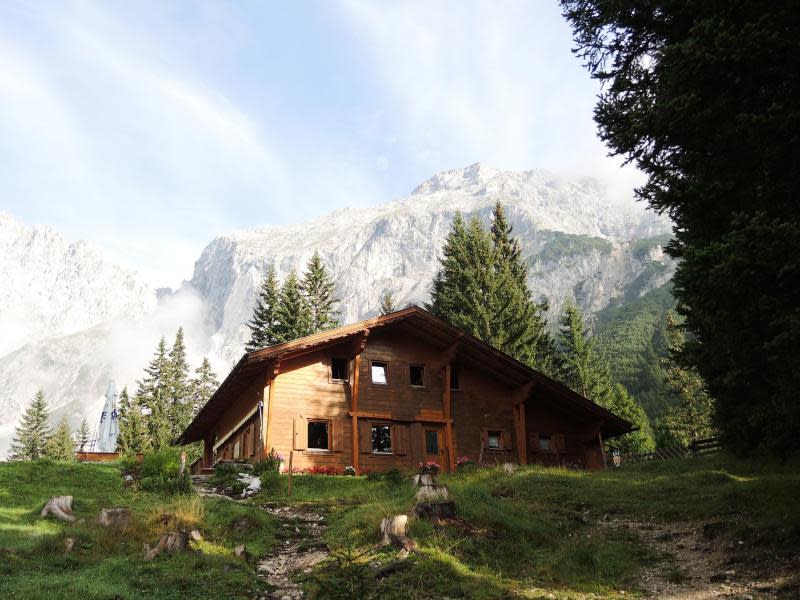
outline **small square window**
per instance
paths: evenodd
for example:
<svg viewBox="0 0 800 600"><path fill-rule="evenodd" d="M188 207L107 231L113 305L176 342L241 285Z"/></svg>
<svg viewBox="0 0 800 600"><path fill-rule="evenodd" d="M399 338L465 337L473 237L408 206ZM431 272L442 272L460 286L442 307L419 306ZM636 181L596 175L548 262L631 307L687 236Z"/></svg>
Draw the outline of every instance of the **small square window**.
<svg viewBox="0 0 800 600"><path fill-rule="evenodd" d="M460 390L459 378L459 374L457 369L453 368L452 367L450 375L450 390Z"/></svg>
<svg viewBox="0 0 800 600"><path fill-rule="evenodd" d="M391 429L389 425L373 425L371 429L372 441L372 447L373 453L392 453L391 434Z"/></svg>
<svg viewBox="0 0 800 600"><path fill-rule="evenodd" d="M308 421L308 432L307 449L328 450L329 448L329 421Z"/></svg>
<svg viewBox="0 0 800 600"><path fill-rule="evenodd" d="M377 384L386 385L388 382L387 374L388 372L388 363L384 362L372 362L371 367L371 379L373 383Z"/></svg>
<svg viewBox="0 0 800 600"><path fill-rule="evenodd" d="M331 379L335 381L346 381L348 378L348 363L347 359L341 358L331 358Z"/></svg>
<svg viewBox="0 0 800 600"><path fill-rule="evenodd" d="M542 451L551 451L551 440L550 436L539 436L539 449Z"/></svg>
<svg viewBox="0 0 800 600"><path fill-rule="evenodd" d="M413 364L409 366L410 381L410 385L416 387L424 387L424 366L420 365L413 365Z"/></svg>
<svg viewBox="0 0 800 600"><path fill-rule="evenodd" d="M499 450L501 447L501 432L497 431L488 431L488 449Z"/></svg>

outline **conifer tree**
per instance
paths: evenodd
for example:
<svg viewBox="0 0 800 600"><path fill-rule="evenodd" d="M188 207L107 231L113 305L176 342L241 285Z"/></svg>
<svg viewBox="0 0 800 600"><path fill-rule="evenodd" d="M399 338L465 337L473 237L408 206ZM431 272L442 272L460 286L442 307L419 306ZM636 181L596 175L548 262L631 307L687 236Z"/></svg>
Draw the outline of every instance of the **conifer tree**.
<svg viewBox="0 0 800 600"><path fill-rule="evenodd" d="M291 271L281 287L277 313L277 325L275 331L276 343L283 343L311 334L311 316L308 305L302 291L296 272Z"/></svg>
<svg viewBox="0 0 800 600"><path fill-rule="evenodd" d="M536 302L533 298L527 282L528 269L522 258L518 240L512 237L512 228L505 215L502 205L498 201L493 211L493 220L491 228L491 235L495 253L496 305L495 323L501 334L498 347L527 364L543 372L550 374L555 372L556 352L554 342L548 330L545 315L548 309L548 302Z"/></svg>
<svg viewBox="0 0 800 600"><path fill-rule="evenodd" d="M502 207L498 202L493 212L493 222L490 232L486 232L478 219L473 217L466 225L461 214L456 214L451 231L445 243L441 268L434 279L431 300L427 308L437 315L525 363L546 373L554 373L557 353L552 338L547 330L544 316L548 304L534 301L527 283L527 267L522 259L519 243L512 236L512 229L505 216Z"/></svg>
<svg viewBox="0 0 800 600"><path fill-rule="evenodd" d="M338 311L336 307L338 301L335 296L335 284L327 272L325 265L319 253L315 252L308 263L301 284L301 290L308 306L310 325L310 334L338 327Z"/></svg>
<svg viewBox="0 0 800 600"><path fill-rule="evenodd" d="M72 432L66 419L63 417L53 434L49 437L45 445L44 454L45 458L61 461L71 461L75 460L75 450Z"/></svg>
<svg viewBox="0 0 800 600"><path fill-rule="evenodd" d="M126 387L120 392L118 407L119 434L117 440L117 450L124 452L145 452L150 450L150 441L146 418L138 401L138 396L131 398Z"/></svg>
<svg viewBox="0 0 800 600"><path fill-rule="evenodd" d="M586 329L580 310L572 301L568 300L564 306L559 335L559 342L561 353L560 377L563 382L569 387L580 394L602 405L608 404L613 392L613 387L609 371L596 351L593 340Z"/></svg>
<svg viewBox="0 0 800 600"><path fill-rule="evenodd" d="M465 223L461 214L457 213L444 246L440 269L434 279L432 288L431 301L427 306L428 310L458 327L493 345L497 344L499 333L493 323L495 280L493 276L493 252L491 239L476 217Z"/></svg>
<svg viewBox="0 0 800 600"><path fill-rule="evenodd" d="M247 324L252 336L246 346L246 351L250 352L264 348L277 343L275 332L278 323L277 314L280 292L276 273L274 265L270 265L266 276L259 289L252 319Z"/></svg>
<svg viewBox="0 0 800 600"><path fill-rule="evenodd" d="M396 311L397 309L394 298L390 291L386 290L385 289L381 297L380 315L386 315Z"/></svg>
<svg viewBox="0 0 800 600"><path fill-rule="evenodd" d="M159 341L154 357L145 369L145 377L139 381L136 396L136 402L147 415L146 422L150 446L157 451L169 445L171 429L170 425L169 396L170 388L170 361L164 336Z"/></svg>
<svg viewBox="0 0 800 600"><path fill-rule="evenodd" d="M652 429L644 411L623 385L613 382L607 363L595 348L594 341L586 330L579 308L569 300L565 305L559 335L559 343L562 354L560 365L561 378L568 387L630 422L635 430L631 433L608 441L606 445L610 448L630 453L638 453L652 450L655 446Z"/></svg>
<svg viewBox="0 0 800 600"><path fill-rule="evenodd" d="M86 447L90 440L91 435L87 419L84 417L81 422L79 429L77 433L75 443L77 452L82 452L86 451ZM122 390L127 396L127 389Z"/></svg>
<svg viewBox="0 0 800 600"><path fill-rule="evenodd" d="M678 443L686 445L693 440L706 438L716 434L713 419L714 402L706 390L705 382L694 369L680 364L679 359L685 340L682 329L676 324L674 314L670 311L667 315L667 328L668 344L671 356L664 360L666 375L666 401L670 406L664 416L664 423L671 439Z"/></svg>
<svg viewBox="0 0 800 600"><path fill-rule="evenodd" d="M43 390L38 390L31 404L22 416L21 423L16 429L10 451L10 459L15 460L36 460L43 457L47 441L51 434L51 430L48 424L49 410Z"/></svg>
<svg viewBox="0 0 800 600"><path fill-rule="evenodd" d="M195 377L191 380L190 389L190 394L191 414L193 418L216 391L219 386L219 382L207 358L208 357L204 357L201 366L195 370Z"/></svg>
<svg viewBox="0 0 800 600"><path fill-rule="evenodd" d="M170 426L170 437L174 438L178 436L189 422L192 410L189 395L189 380L188 376L189 366L186 359L186 351L183 328L179 327L172 347L170 351L167 365L168 407L167 406Z"/></svg>

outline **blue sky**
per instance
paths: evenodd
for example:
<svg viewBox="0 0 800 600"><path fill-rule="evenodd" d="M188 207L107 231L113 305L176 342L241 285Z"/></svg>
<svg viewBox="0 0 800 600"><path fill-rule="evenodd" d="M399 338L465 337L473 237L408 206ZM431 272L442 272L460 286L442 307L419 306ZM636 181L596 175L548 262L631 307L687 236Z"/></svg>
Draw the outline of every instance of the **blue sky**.
<svg viewBox="0 0 800 600"><path fill-rule="evenodd" d="M306 220L346 206L366 206L399 197L436 172L480 162L502 169L548 168L568 174L590 174L605 179L627 200L638 173L607 157L591 117L598 88L571 53L571 36L555 1L313 2L34 2L0 2L0 207L25 222L50 224L70 239L88 239L115 261L138 270L155 285L175 285L191 275L193 262L213 236L229 230Z"/></svg>

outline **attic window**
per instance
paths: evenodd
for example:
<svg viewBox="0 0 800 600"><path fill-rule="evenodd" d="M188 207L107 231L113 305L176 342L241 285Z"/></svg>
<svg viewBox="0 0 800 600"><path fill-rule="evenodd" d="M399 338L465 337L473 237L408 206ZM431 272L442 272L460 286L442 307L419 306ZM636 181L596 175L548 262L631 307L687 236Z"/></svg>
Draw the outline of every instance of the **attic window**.
<svg viewBox="0 0 800 600"><path fill-rule="evenodd" d="M414 387L424 387L424 365L413 365L409 365L409 371L410 385Z"/></svg>
<svg viewBox="0 0 800 600"><path fill-rule="evenodd" d="M460 390L460 387L458 375L458 370L453 368L450 373L450 390Z"/></svg>
<svg viewBox="0 0 800 600"><path fill-rule="evenodd" d="M348 363L347 359L341 358L331 358L331 379L334 381L346 381L348 378Z"/></svg>
<svg viewBox="0 0 800 600"><path fill-rule="evenodd" d="M493 450L501 450L501 431L488 431L487 444L488 449Z"/></svg>
<svg viewBox="0 0 800 600"><path fill-rule="evenodd" d="M387 376L388 372L388 363L375 361L371 363L371 379L373 384L388 385L388 380Z"/></svg>

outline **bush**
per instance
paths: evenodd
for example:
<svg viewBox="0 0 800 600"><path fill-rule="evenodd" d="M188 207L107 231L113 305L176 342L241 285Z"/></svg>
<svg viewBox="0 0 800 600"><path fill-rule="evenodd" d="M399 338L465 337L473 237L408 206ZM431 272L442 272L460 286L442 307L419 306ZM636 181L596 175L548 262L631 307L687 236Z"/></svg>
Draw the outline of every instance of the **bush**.
<svg viewBox="0 0 800 600"><path fill-rule="evenodd" d="M378 481L383 479L383 473L382 473L378 471L370 471L365 474L367 480L370 481Z"/></svg>
<svg viewBox="0 0 800 600"><path fill-rule="evenodd" d="M140 488L146 491L165 494L190 493L192 488L188 467L184 472L183 476L179 476L180 464L180 452L172 447L145 456L140 468Z"/></svg>
<svg viewBox="0 0 800 600"><path fill-rule="evenodd" d="M260 474L261 489L264 493L270 496L277 496L281 491L281 476L279 472L275 470L267 470Z"/></svg>
<svg viewBox="0 0 800 600"><path fill-rule="evenodd" d="M396 468L393 468L385 473L383 477L387 484L391 486L398 486L404 482L405 482L405 477L401 471Z"/></svg>
<svg viewBox="0 0 800 600"><path fill-rule="evenodd" d="M254 463L253 466L254 473L259 476L266 471L272 471L279 472L281 463L283 462L282 456L276 452L273 447L268 454L265 459Z"/></svg>
<svg viewBox="0 0 800 600"><path fill-rule="evenodd" d="M241 493L246 486L240 480L238 476L239 472L235 464L231 463L221 462L214 468L214 474L210 481L211 485L219 489L225 489L234 491L241 483L244 487L237 493Z"/></svg>

